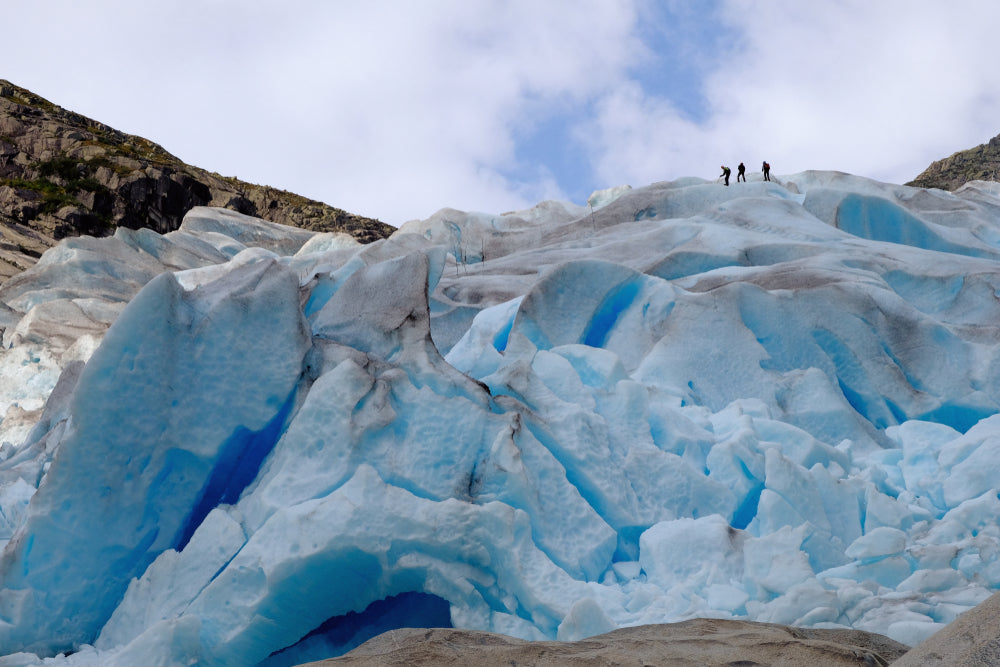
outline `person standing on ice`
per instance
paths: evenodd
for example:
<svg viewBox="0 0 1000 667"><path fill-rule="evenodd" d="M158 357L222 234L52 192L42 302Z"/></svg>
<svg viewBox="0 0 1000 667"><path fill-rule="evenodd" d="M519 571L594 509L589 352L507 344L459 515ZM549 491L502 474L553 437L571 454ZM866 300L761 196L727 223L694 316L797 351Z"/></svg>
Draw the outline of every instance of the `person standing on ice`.
<svg viewBox="0 0 1000 667"><path fill-rule="evenodd" d="M723 165L722 167L722 174L719 176L725 178L724 184L727 186L729 185L729 179L731 171L729 168Z"/></svg>
<svg viewBox="0 0 1000 667"><path fill-rule="evenodd" d="M746 182L745 173L745 165L741 162L738 166L738 170L737 181L738 183L742 179L743 182Z"/></svg>
<svg viewBox="0 0 1000 667"><path fill-rule="evenodd" d="M764 180L769 181L771 180L769 176L770 166L768 162L764 161L762 166L762 170L764 175Z"/></svg>

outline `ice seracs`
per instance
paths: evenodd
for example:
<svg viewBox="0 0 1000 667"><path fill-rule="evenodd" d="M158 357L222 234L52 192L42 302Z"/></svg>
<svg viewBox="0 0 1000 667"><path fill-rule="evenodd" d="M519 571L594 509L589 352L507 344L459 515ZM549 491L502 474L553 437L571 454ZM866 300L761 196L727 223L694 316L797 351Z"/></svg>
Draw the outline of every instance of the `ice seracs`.
<svg viewBox="0 0 1000 667"><path fill-rule="evenodd" d="M177 233L120 232L113 239L68 241L1 289L3 332L0 449L0 619L0 665L33 665L62 652L61 664L128 665L138 655L154 655L164 664L293 664L344 652L376 631L446 616L453 625L533 638L575 639L618 627L703 616L870 630L913 645L1000 588L1000 479L994 466L1000 402L1000 216L996 191L972 185L955 194L895 186L828 171L722 187L696 179L599 192L589 207L551 202L505 216L444 210L369 246L283 228L223 211L195 208Z"/></svg>

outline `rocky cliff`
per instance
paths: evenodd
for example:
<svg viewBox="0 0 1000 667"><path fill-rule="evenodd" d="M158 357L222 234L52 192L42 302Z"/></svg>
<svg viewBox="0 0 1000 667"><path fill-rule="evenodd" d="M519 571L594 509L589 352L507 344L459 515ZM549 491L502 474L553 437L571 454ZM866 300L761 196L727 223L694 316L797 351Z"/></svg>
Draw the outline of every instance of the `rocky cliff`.
<svg viewBox="0 0 1000 667"><path fill-rule="evenodd" d="M1000 180L1000 134L985 144L969 149L957 152L947 158L934 162L915 179L906 185L928 188L939 188L945 190L955 190L970 181L977 180L996 181Z"/></svg>
<svg viewBox="0 0 1000 667"><path fill-rule="evenodd" d="M42 252L64 237L81 235L106 236L118 227L149 228L164 233L178 228L185 213L198 205L223 207L275 222L317 231L347 232L363 243L387 237L395 228L380 221L362 217L286 191L248 183L190 166L149 140L115 130L109 126L67 110L5 80L0 80L0 282L32 265Z"/></svg>

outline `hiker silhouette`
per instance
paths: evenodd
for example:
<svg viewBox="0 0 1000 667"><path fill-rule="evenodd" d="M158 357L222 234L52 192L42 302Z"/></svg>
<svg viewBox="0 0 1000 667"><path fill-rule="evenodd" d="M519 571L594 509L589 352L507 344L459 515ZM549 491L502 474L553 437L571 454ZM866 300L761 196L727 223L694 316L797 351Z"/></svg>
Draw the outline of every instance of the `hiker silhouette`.
<svg viewBox="0 0 1000 667"><path fill-rule="evenodd" d="M727 186L729 185L729 180L731 169L723 165L722 167L722 174L719 176L725 178L724 184Z"/></svg>
<svg viewBox="0 0 1000 667"><path fill-rule="evenodd" d="M745 171L745 165L741 162L738 166L738 170L737 181L738 183L742 179L743 182L746 182Z"/></svg>

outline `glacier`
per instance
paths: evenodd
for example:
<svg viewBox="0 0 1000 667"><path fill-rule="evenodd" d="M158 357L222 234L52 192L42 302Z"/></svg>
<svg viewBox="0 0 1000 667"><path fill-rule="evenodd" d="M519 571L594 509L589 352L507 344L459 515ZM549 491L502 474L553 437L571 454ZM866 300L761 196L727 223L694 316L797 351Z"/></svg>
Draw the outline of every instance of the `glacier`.
<svg viewBox="0 0 1000 667"><path fill-rule="evenodd" d="M221 209L195 208L172 233L119 229L113 237L66 239L0 288L0 665L291 665L341 654L381 631L399 627L449 626L499 632L525 639L579 639L626 626L710 617L874 631L913 646L1000 590L1000 183L973 182L953 193L882 183L844 173L815 171L724 186L695 178L596 192L586 207L558 201L500 215L444 209L366 247L345 236L290 229Z"/></svg>

